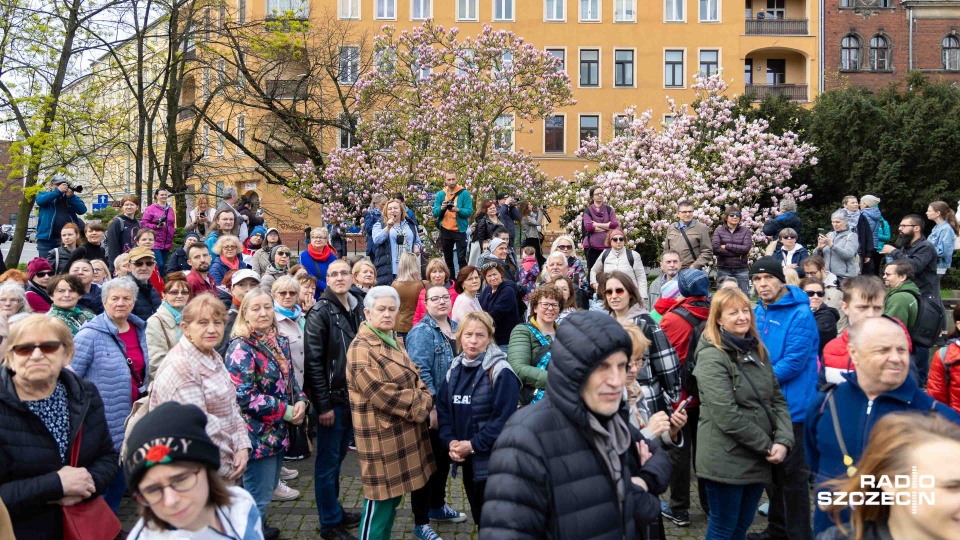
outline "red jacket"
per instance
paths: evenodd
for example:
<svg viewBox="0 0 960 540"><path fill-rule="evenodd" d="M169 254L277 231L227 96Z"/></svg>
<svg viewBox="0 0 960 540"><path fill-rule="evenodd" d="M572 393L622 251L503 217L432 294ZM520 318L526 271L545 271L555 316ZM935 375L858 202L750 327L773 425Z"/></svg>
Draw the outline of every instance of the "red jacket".
<svg viewBox="0 0 960 540"><path fill-rule="evenodd" d="M948 345L945 363L941 357L941 349L937 349L931 362L927 386L927 391L930 396L955 410L960 412L960 343L956 340L951 340ZM950 382L947 384L945 364L949 370Z"/></svg>
<svg viewBox="0 0 960 540"><path fill-rule="evenodd" d="M205 281L198 271L192 271L185 277L190 290L190 300L191 300L201 293L208 292L217 297L217 290L216 285L211 277L208 275Z"/></svg>
<svg viewBox="0 0 960 540"><path fill-rule="evenodd" d="M851 371L855 371L855 366L850 359L848 349L849 341L848 330L845 329L840 336L828 342L824 348L822 362L818 380L818 389L823 387L827 384L839 384L845 381L840 374ZM901 326L907 338L909 351L913 351L912 341L904 324L897 319L893 319Z"/></svg>
<svg viewBox="0 0 960 540"><path fill-rule="evenodd" d="M704 305L707 301L706 297L684 298L665 313L660 322L661 328L678 355L679 361L679 367L683 365L689 353L694 351L689 351L690 339L693 332L693 326L682 317L674 312L679 307L683 307L698 319L705 320L709 317L710 308ZM687 407L699 406L699 400L693 399ZM681 388L681 401L689 396L686 391Z"/></svg>

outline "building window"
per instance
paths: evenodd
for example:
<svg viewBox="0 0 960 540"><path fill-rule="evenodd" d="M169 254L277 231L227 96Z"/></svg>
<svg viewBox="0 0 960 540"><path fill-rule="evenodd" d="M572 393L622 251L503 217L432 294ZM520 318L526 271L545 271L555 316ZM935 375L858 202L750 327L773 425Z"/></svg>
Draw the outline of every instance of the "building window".
<svg viewBox="0 0 960 540"><path fill-rule="evenodd" d="M469 20L473 21L478 19L478 0L457 0L457 20Z"/></svg>
<svg viewBox="0 0 960 540"><path fill-rule="evenodd" d="M432 12L431 0L412 0L411 9L411 20L425 20L431 18Z"/></svg>
<svg viewBox="0 0 960 540"><path fill-rule="evenodd" d="M663 126L666 127L671 125L675 122L676 118L676 116L667 114L669 115L664 115L663 120Z"/></svg>
<svg viewBox="0 0 960 540"><path fill-rule="evenodd" d="M579 21L594 22L600 21L600 6L599 4L600 0L579 0Z"/></svg>
<svg viewBox="0 0 960 540"><path fill-rule="evenodd" d="M341 47L339 57L339 65L338 82L345 84L351 84L357 81L359 74L359 47Z"/></svg>
<svg viewBox="0 0 960 540"><path fill-rule="evenodd" d="M342 149L346 149L351 148L356 145L355 134L357 123L356 117L352 115L341 114L338 120L339 126L339 147Z"/></svg>
<svg viewBox="0 0 960 540"><path fill-rule="evenodd" d="M221 121L217 123L218 128L217 137L217 157L225 157L225 139L223 134L225 129L225 121Z"/></svg>
<svg viewBox="0 0 960 540"><path fill-rule="evenodd" d="M565 59L565 49L548 49L545 51L560 60L561 65L560 70L566 70Z"/></svg>
<svg viewBox="0 0 960 540"><path fill-rule="evenodd" d="M632 87L634 84L634 50L615 50L615 80L614 85L618 87Z"/></svg>
<svg viewBox="0 0 960 540"><path fill-rule="evenodd" d="M580 74L579 85L582 87L599 87L599 49L585 49L580 51Z"/></svg>
<svg viewBox="0 0 960 540"><path fill-rule="evenodd" d="M948 35L942 39L942 48L943 68L946 70L955 71L960 70L960 39L953 35Z"/></svg>
<svg viewBox="0 0 960 540"><path fill-rule="evenodd" d="M841 70L860 70L860 53L861 43L858 37L852 35L848 35L841 40Z"/></svg>
<svg viewBox="0 0 960 540"><path fill-rule="evenodd" d="M869 53L870 69L876 71L890 70L890 56L889 43L887 39L879 34L870 39L870 49Z"/></svg>
<svg viewBox="0 0 960 540"><path fill-rule="evenodd" d="M665 64L664 85L667 87L684 87L684 50L665 50Z"/></svg>
<svg viewBox="0 0 960 540"><path fill-rule="evenodd" d="M597 140L599 137L599 116L593 115L580 116L579 145L582 147L586 141L592 138Z"/></svg>
<svg viewBox="0 0 960 540"><path fill-rule="evenodd" d="M636 0L614 0L614 22L636 22Z"/></svg>
<svg viewBox="0 0 960 540"><path fill-rule="evenodd" d="M240 146L245 146L246 140L245 115L239 115L236 119L236 137Z"/></svg>
<svg viewBox="0 0 960 540"><path fill-rule="evenodd" d="M565 120L565 116L561 115L556 115L545 118L545 153L564 153Z"/></svg>
<svg viewBox="0 0 960 540"><path fill-rule="evenodd" d="M665 14L664 19L667 22L682 22L685 20L684 15L684 6L685 0L665 0L664 9Z"/></svg>
<svg viewBox="0 0 960 540"><path fill-rule="evenodd" d="M221 29L226 29L227 19L226 2L220 4L219 9L219 24Z"/></svg>
<svg viewBox="0 0 960 540"><path fill-rule="evenodd" d="M227 84L226 67L226 62L223 58L218 61L217 73L218 85L217 92L221 94L223 93L225 89Z"/></svg>
<svg viewBox="0 0 960 540"><path fill-rule="evenodd" d="M493 20L498 21L512 21L514 18L514 0L493 0Z"/></svg>
<svg viewBox="0 0 960 540"><path fill-rule="evenodd" d="M241 25L246 23L246 0L238 0L237 5L238 21Z"/></svg>
<svg viewBox="0 0 960 540"><path fill-rule="evenodd" d="M203 79L204 95L210 95L213 89L212 87L211 72L209 67L205 66L203 70Z"/></svg>
<svg viewBox="0 0 960 540"><path fill-rule="evenodd" d="M396 19L396 0L376 0L375 7L375 19Z"/></svg>
<svg viewBox="0 0 960 540"><path fill-rule="evenodd" d="M702 22L719 22L719 0L699 0L700 11L699 14L699 20Z"/></svg>
<svg viewBox="0 0 960 540"><path fill-rule="evenodd" d="M785 0L767 0L766 18L771 19L785 19Z"/></svg>
<svg viewBox="0 0 960 540"><path fill-rule="evenodd" d="M699 53L699 70L702 77L709 77L715 75L719 69L719 50L701 50Z"/></svg>
<svg viewBox="0 0 960 540"><path fill-rule="evenodd" d="M458 76L467 76L467 69L476 67L474 60L474 53L473 49L463 49L463 57L458 57L456 60L456 68Z"/></svg>
<svg viewBox="0 0 960 540"><path fill-rule="evenodd" d="M392 76L396 66L396 52L391 49L384 49L376 53L376 64L378 72L385 76Z"/></svg>
<svg viewBox="0 0 960 540"><path fill-rule="evenodd" d="M210 137L210 126L205 124L203 127L203 132L202 143L203 147L201 153L202 157L206 158L209 157Z"/></svg>
<svg viewBox="0 0 960 540"><path fill-rule="evenodd" d="M753 85L753 59L746 59L744 65L744 81L746 85Z"/></svg>
<svg viewBox="0 0 960 540"><path fill-rule="evenodd" d="M283 15L292 12L294 17L303 19L307 17L309 13L307 0L267 0L267 16L276 15Z"/></svg>
<svg viewBox="0 0 960 540"><path fill-rule="evenodd" d="M495 151L506 152L512 151L513 147L513 134L514 128L512 115L504 115L497 118L495 125L495 131L493 135L493 147Z"/></svg>
<svg viewBox="0 0 960 540"><path fill-rule="evenodd" d="M544 17L544 21L565 21L565 6L566 0L545 0Z"/></svg>
<svg viewBox="0 0 960 540"><path fill-rule="evenodd" d="M613 126L614 130L614 136L617 137L623 136L628 134L633 119L632 115L619 114L614 116L614 122Z"/></svg>
<svg viewBox="0 0 960 540"><path fill-rule="evenodd" d="M339 0L339 17L342 19L360 19L360 0Z"/></svg>

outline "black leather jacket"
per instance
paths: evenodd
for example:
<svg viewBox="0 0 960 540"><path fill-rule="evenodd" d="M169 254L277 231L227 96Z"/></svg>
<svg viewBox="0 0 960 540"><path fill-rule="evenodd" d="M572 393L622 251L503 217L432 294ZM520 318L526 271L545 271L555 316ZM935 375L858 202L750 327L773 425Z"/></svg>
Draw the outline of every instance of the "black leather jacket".
<svg viewBox="0 0 960 540"><path fill-rule="evenodd" d="M304 333L304 389L318 414L326 413L337 405L349 405L346 377L347 351L364 318L362 306L354 295L350 295L350 310L346 309L329 287L321 295L318 302L307 312Z"/></svg>

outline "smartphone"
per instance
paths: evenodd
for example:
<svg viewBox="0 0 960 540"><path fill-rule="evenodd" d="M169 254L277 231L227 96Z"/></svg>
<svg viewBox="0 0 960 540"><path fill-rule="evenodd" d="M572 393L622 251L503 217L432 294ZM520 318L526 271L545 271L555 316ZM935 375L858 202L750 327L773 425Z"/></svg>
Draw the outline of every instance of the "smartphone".
<svg viewBox="0 0 960 540"><path fill-rule="evenodd" d="M682 411L686 408L693 398L689 397L680 402L680 403L674 412L675 413Z"/></svg>
<svg viewBox="0 0 960 540"><path fill-rule="evenodd" d="M824 235L826 231L825 230L824 228L818 228L818 234L820 235Z"/></svg>

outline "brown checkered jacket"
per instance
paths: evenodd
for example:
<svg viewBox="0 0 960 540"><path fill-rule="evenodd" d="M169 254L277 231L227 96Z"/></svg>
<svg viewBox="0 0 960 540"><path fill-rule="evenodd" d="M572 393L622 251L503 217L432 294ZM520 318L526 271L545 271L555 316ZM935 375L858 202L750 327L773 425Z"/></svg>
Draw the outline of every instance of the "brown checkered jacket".
<svg viewBox="0 0 960 540"><path fill-rule="evenodd" d="M364 495L368 499L378 501L397 497L423 487L435 468L428 432L428 414L433 406L433 398L419 376L419 370L406 353L392 348L381 340L366 324L362 324L349 348L346 374Z"/></svg>

